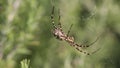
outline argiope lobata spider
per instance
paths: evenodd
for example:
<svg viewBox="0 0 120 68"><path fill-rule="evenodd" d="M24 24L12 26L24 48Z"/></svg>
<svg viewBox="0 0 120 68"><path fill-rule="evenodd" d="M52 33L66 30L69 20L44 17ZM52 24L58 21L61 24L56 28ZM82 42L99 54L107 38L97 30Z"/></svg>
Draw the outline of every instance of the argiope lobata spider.
<svg viewBox="0 0 120 68"><path fill-rule="evenodd" d="M59 19L58 26L55 25L54 20L54 13L55 7L53 6L52 10L51 17L53 28L52 32L53 34L56 38L56 39L63 40L67 42L72 46L74 47L79 51L85 54L89 55L94 53L99 50L99 49L91 53L89 53L85 51L82 50L82 47L89 47L89 46L94 44L98 39L98 38L93 42L91 44L87 45L82 44L80 45L76 43L75 44L74 37L70 36L69 35L71 29L73 25L74 24L71 25L66 35L64 32L63 32L60 20L60 9L59 12L59 17L58 21Z"/></svg>

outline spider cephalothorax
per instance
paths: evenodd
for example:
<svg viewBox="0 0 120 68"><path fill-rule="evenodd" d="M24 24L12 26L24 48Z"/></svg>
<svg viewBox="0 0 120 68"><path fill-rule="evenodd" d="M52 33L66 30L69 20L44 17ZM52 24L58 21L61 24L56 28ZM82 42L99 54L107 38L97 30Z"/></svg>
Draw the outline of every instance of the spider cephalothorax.
<svg viewBox="0 0 120 68"><path fill-rule="evenodd" d="M53 30L53 34L57 39L61 40L65 40L66 35L58 28L56 28Z"/></svg>
<svg viewBox="0 0 120 68"><path fill-rule="evenodd" d="M63 40L67 42L72 46L74 47L79 51L84 53L85 54L90 55L90 53L86 53L88 52L82 50L81 48L84 47L88 47L93 44L98 40L98 38L93 42L89 45L83 45L85 44L78 45L80 44L75 43L74 38L75 37L69 36L70 31L72 27L72 24L70 27L67 33L67 34L63 32L60 20L60 11L59 14L59 22L57 26L55 25L54 20L54 9L55 9L53 5L53 7L51 17L53 27L52 31L53 35L57 38L55 39ZM97 50L93 52L91 53L93 53L99 50L100 49Z"/></svg>

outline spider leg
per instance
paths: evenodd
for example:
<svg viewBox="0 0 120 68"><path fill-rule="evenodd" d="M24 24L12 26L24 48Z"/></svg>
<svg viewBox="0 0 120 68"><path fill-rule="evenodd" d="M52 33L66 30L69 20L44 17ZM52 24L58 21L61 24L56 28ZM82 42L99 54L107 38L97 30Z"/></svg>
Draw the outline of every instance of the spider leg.
<svg viewBox="0 0 120 68"><path fill-rule="evenodd" d="M87 55L91 55L91 54L83 50L79 47L80 45L75 43L71 43L71 46L75 47L75 49L82 53L86 54Z"/></svg>
<svg viewBox="0 0 120 68"><path fill-rule="evenodd" d="M67 37L68 37L70 32L73 25L72 23L67 33Z"/></svg>
<svg viewBox="0 0 120 68"><path fill-rule="evenodd" d="M76 48L78 51L87 55L91 55L91 54L78 48Z"/></svg>
<svg viewBox="0 0 120 68"><path fill-rule="evenodd" d="M93 54L100 50L102 48L98 48L98 49L92 52L91 54Z"/></svg>
<svg viewBox="0 0 120 68"><path fill-rule="evenodd" d="M98 42L96 41L100 38L98 37L97 36L96 40L91 43L85 46L88 47L92 45L96 42Z"/></svg>
<svg viewBox="0 0 120 68"><path fill-rule="evenodd" d="M99 48L91 53L84 51L78 48L76 48L77 50L87 55L91 55L95 53L101 49L102 48Z"/></svg>
<svg viewBox="0 0 120 68"><path fill-rule="evenodd" d="M96 40L91 43L87 45L86 46L83 42L81 45L78 46L81 47L85 47L83 48L89 47L98 41L99 37L98 37L95 39Z"/></svg>
<svg viewBox="0 0 120 68"><path fill-rule="evenodd" d="M54 28L58 28L57 27L54 22L54 11L55 7L53 6L52 10L51 15L52 24Z"/></svg>
<svg viewBox="0 0 120 68"><path fill-rule="evenodd" d="M75 44L74 46L78 51L83 53L87 55L90 55L95 53L101 49L102 48L99 48L91 53L89 53L81 49L80 50L79 44Z"/></svg>
<svg viewBox="0 0 120 68"><path fill-rule="evenodd" d="M59 13L58 17L59 15L58 19L59 23L58 21L58 25L61 31L62 31L61 19L60 13L60 9L58 9L58 15Z"/></svg>

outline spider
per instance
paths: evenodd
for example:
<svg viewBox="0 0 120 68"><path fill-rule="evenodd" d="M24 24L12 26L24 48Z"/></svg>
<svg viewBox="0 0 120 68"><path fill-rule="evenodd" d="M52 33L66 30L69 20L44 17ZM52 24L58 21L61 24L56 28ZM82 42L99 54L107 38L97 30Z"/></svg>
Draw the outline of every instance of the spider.
<svg viewBox="0 0 120 68"><path fill-rule="evenodd" d="M71 46L76 47L74 48L78 50L78 51L88 55L92 54L99 50L99 49L91 53L89 53L85 51L82 50L82 47L89 47L89 46L94 44L98 39L98 38L93 42L91 44L87 45L82 44L80 45L76 43L75 44L74 37L73 36L69 36L70 31L73 25L72 23L71 25L67 33L67 34L63 32L62 26L60 20L61 19L60 14L60 9L58 12L59 15L58 20L59 21L57 27L55 24L54 19L54 15L55 7L53 6L51 15L51 19L53 27L52 34L53 32L54 37L56 37L56 39L60 39L59 40L68 42L70 45Z"/></svg>

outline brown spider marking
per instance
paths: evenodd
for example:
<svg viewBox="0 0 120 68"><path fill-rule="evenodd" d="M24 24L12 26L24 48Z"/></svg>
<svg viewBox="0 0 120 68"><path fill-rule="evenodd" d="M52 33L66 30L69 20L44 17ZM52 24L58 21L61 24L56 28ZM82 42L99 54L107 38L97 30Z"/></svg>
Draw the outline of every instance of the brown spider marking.
<svg viewBox="0 0 120 68"><path fill-rule="evenodd" d="M80 45L76 43L75 44L74 37L70 36L69 35L71 29L73 24L71 25L66 35L64 32L63 32L60 20L60 10L59 13L59 21L58 26L55 25L54 20L54 11L55 7L53 6L51 17L53 28L52 32L53 34L56 38L56 39L63 40L67 42L72 46L76 48L78 51L88 55L91 55L89 54L91 53L86 53L88 52L82 50L81 48L84 47L89 47L89 46L94 44L98 39L98 38L93 42L91 44L87 45L82 44ZM92 54L99 50L100 49L97 50L92 53L91 54Z"/></svg>

